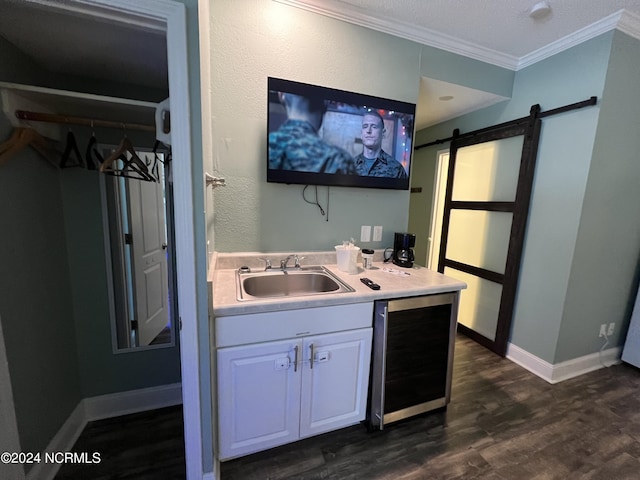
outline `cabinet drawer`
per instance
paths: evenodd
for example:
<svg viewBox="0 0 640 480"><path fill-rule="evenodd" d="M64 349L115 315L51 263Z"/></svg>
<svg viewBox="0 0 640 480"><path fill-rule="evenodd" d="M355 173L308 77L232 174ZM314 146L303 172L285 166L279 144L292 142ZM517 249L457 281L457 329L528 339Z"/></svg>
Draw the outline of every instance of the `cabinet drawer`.
<svg viewBox="0 0 640 480"><path fill-rule="evenodd" d="M372 326L373 312L373 302L341 305L274 312L270 312L220 317L215 318L215 333L216 347L224 347L312 335L364 328Z"/></svg>

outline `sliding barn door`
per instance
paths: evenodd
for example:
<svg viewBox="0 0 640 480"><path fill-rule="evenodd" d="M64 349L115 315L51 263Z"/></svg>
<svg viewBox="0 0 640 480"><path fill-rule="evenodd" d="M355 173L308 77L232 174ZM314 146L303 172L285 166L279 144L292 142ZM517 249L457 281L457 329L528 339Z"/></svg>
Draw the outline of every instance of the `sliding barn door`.
<svg viewBox="0 0 640 480"><path fill-rule="evenodd" d="M438 271L466 282L469 287L462 292L459 313L459 330L501 356L505 355L511 324L532 185L540 128L540 120L533 110L531 117L486 129L459 137L455 135L451 145L438 267Z"/></svg>

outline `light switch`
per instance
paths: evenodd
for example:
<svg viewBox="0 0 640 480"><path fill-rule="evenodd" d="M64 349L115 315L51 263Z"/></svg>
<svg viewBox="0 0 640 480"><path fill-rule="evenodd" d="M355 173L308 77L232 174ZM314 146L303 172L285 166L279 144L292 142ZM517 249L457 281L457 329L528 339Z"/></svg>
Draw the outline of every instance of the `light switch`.
<svg viewBox="0 0 640 480"><path fill-rule="evenodd" d="M361 226L361 234L360 241L363 242L370 242L371 240L371 226L363 226L365 225Z"/></svg>
<svg viewBox="0 0 640 480"><path fill-rule="evenodd" d="M382 241L382 237L383 227L381 226L374 226L373 231L373 241Z"/></svg>

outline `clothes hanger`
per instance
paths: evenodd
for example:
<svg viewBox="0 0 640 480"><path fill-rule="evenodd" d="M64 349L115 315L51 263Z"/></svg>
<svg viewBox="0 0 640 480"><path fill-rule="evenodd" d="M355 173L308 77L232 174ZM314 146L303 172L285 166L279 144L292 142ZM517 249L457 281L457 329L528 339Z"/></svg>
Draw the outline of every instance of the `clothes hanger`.
<svg viewBox="0 0 640 480"><path fill-rule="evenodd" d="M34 129L33 128L29 128L22 134L29 139L29 145L33 148L52 165L59 169L59 161L61 154L54 146L51 141L48 140Z"/></svg>
<svg viewBox="0 0 640 480"><path fill-rule="evenodd" d="M97 145L97 140L95 136L92 136L89 141L86 149L85 158L86 165L89 170L98 170L104 161L104 156L103 158L96 147Z"/></svg>
<svg viewBox="0 0 640 480"><path fill-rule="evenodd" d="M75 136L69 128L67 135L66 146L61 158L60 163L60 168L81 167L85 167L84 160L78 148Z"/></svg>
<svg viewBox="0 0 640 480"><path fill-rule="evenodd" d="M127 158L125 154L122 154L117 160L122 162L122 168L110 168L102 172L112 176L132 178L145 181L156 182L156 180L146 171L140 170L136 162L131 159L133 158Z"/></svg>
<svg viewBox="0 0 640 480"><path fill-rule="evenodd" d="M16 153L27 145L27 142L22 138L22 134L24 129L25 128L19 127L13 130L11 137L0 145L0 165L5 163Z"/></svg>
<svg viewBox="0 0 640 480"><path fill-rule="evenodd" d="M40 135L34 128L20 127L16 127L13 132L11 137L0 145L0 165L6 163L12 156L16 154L24 148L31 145L39 154L56 167L58 167L58 161L60 154L44 136Z"/></svg>
<svg viewBox="0 0 640 480"><path fill-rule="evenodd" d="M146 165L139 157L132 143L125 133L125 135L116 150L108 157L104 161L100 166L100 171L104 173L116 174L121 173L125 173L132 170L136 172L133 174L147 181L156 181L150 174ZM119 169L115 160L123 160L123 166Z"/></svg>
<svg viewBox="0 0 640 480"><path fill-rule="evenodd" d="M170 148L160 141L161 140L156 139L152 152L154 156L153 164L150 170L151 174L155 177L158 182L160 181L159 168L159 164L162 164L164 167L165 162L170 161ZM159 157L159 151L161 148L167 152L162 152L164 155L164 159Z"/></svg>
<svg viewBox="0 0 640 480"><path fill-rule="evenodd" d="M100 166L104 161L104 159L96 147L97 141L93 124L93 120L91 123L92 135L88 143L85 153L85 161L86 165L89 170L98 170Z"/></svg>

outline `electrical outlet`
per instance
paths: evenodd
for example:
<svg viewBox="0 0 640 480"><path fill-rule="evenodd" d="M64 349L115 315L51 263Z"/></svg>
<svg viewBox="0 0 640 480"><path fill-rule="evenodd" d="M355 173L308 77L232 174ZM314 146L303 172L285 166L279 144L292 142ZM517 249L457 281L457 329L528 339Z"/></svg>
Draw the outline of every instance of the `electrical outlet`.
<svg viewBox="0 0 640 480"><path fill-rule="evenodd" d="M606 337L607 335L607 325L605 324L601 324L600 326L599 337Z"/></svg>
<svg viewBox="0 0 640 480"><path fill-rule="evenodd" d="M371 226L367 226L363 225L362 227L361 225L361 234L360 241L363 242L369 242L371 239Z"/></svg>
<svg viewBox="0 0 640 480"><path fill-rule="evenodd" d="M615 322L611 322L608 327L607 335L610 336L614 334L615 328Z"/></svg>
<svg viewBox="0 0 640 480"><path fill-rule="evenodd" d="M373 241L382 241L382 237L383 227L381 226L374 226L373 231Z"/></svg>

